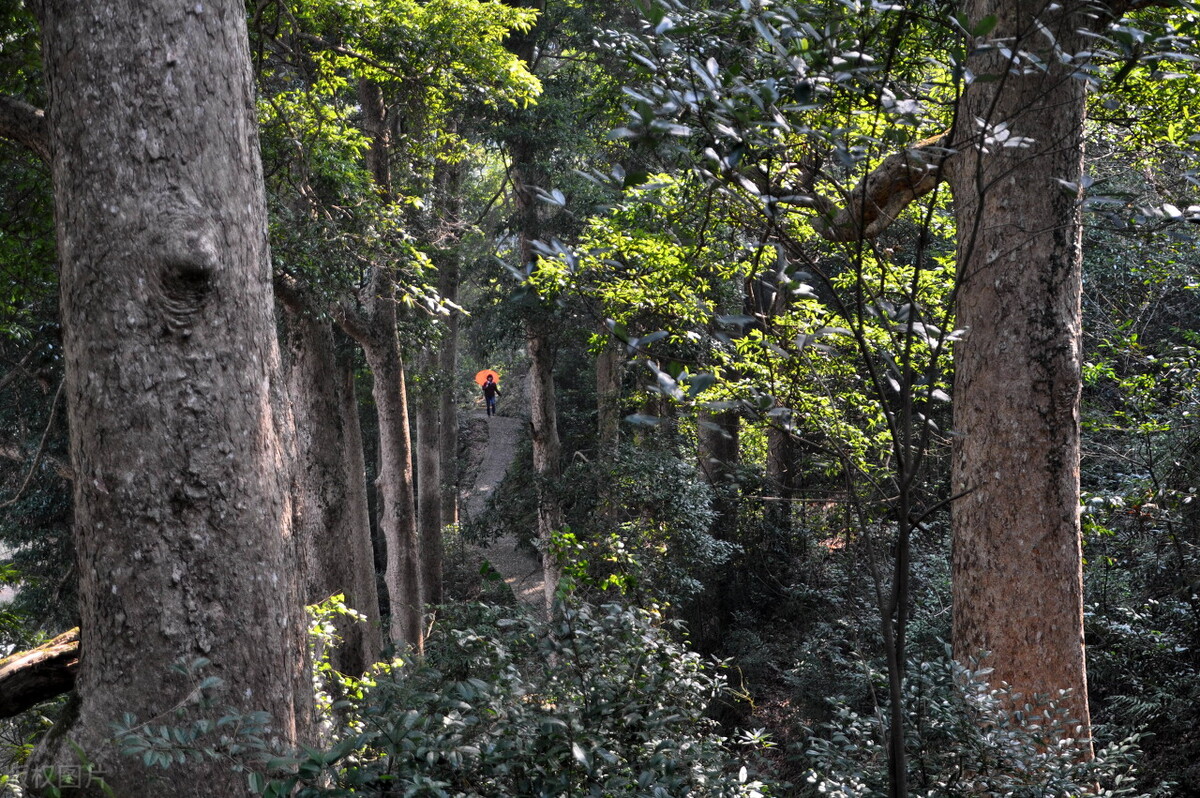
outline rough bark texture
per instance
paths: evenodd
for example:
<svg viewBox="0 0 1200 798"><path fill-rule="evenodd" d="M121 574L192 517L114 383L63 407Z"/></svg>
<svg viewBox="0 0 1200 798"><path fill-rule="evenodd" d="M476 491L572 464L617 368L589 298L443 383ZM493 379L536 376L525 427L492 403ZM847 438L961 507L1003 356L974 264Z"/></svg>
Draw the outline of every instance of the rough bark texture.
<svg viewBox="0 0 1200 798"><path fill-rule="evenodd" d="M561 444L557 426L556 401L553 378L554 356L549 331L535 320L529 319L526 324L526 337L530 360L529 384L533 464L537 479L538 523L538 539L543 546L548 546L553 533L562 529L564 524L562 508L556 493L557 484L561 474ZM546 604L547 609L552 607L561 576L561 565L547 548L542 558Z"/></svg>
<svg viewBox="0 0 1200 798"><path fill-rule="evenodd" d="M354 560L353 574L347 574L346 585L354 584L353 595L347 593L350 605L365 615L368 628L363 630L362 657L367 666L379 660L382 646L382 630L369 505L364 446L356 388L355 365L346 358L338 362L338 378L341 382L339 414L345 449L343 466L347 476L347 487L345 511L342 521L346 529L356 531L346 558ZM346 660L344 673L356 675L350 660ZM333 555L334 549L331 545L328 552Z"/></svg>
<svg viewBox="0 0 1200 798"><path fill-rule="evenodd" d="M440 407L441 401L435 386L436 375L433 367L437 360L437 353L428 349L424 354L422 385L417 393L415 406L417 435L416 455L418 528L422 577L423 601L427 604L441 604L443 597L443 561L441 473L439 460L441 437Z"/></svg>
<svg viewBox="0 0 1200 798"><path fill-rule="evenodd" d="M377 479L380 501L378 513L380 532L385 540L387 553L385 579L389 602L391 640L398 645L409 645L420 651L423 647L423 617L420 554L414 491L414 480L405 372L395 334L395 306L393 302L379 302L375 309L376 336L363 346L367 361L374 377L373 392L379 423L380 467Z"/></svg>
<svg viewBox="0 0 1200 798"><path fill-rule="evenodd" d="M358 676L380 658L379 610L367 508L362 444L351 366L339 360L330 322L293 310L285 311L288 346L288 381L297 440L296 501L298 549L306 564L305 603L316 603L336 594L343 594L347 605L366 615L366 623L343 619L337 623L341 643L332 656L332 664L341 672Z"/></svg>
<svg viewBox="0 0 1200 798"><path fill-rule="evenodd" d="M738 463L740 454L739 441L739 417L736 411L727 410L718 412L700 410L698 421L697 444L697 458L699 470L707 483L718 490L726 485ZM729 538L720 528L722 517L728 515L730 508L718 500L716 528L713 533L719 538Z"/></svg>
<svg viewBox="0 0 1200 798"><path fill-rule="evenodd" d="M45 0L37 5L42 22L61 275L61 301L81 604L81 656L77 679L80 709L73 726L49 737L36 764L79 764L65 738L82 746L119 796L230 796L245 790L245 777L210 759L150 770L109 743L112 722L130 712L142 721L177 722L170 713L200 679L172 674L171 665L207 657L207 672L226 681L222 702L243 711L266 710L272 716L272 735L286 741L297 739L297 696L307 694L304 625L288 561L292 545L285 458L273 403L280 386L263 192L243 4L226 0L181 4L161 0L100 4Z"/></svg>
<svg viewBox="0 0 1200 798"><path fill-rule="evenodd" d="M1040 54L1048 68L1010 62L997 51L975 53L969 65L976 75L996 76L967 85L954 138L958 150L949 175L956 202L959 242L958 325L970 331L955 353L953 490L967 493L953 507L953 635L956 657L964 661L989 651L994 682L1006 682L1026 697L1071 689L1073 715L1085 725L1089 722L1083 642L1081 550L1079 515L1079 453L1081 241L1080 198L1076 190L1065 190L1055 179L1081 183L1085 86L1048 46L1048 37L1034 26L1035 16L1070 53L1082 43L1075 30L1089 23L1078 3L1050 7L1016 0L969 0L963 7L972 23L992 14L999 20L991 38L1007 38L1006 46Z"/></svg>
<svg viewBox="0 0 1200 798"><path fill-rule="evenodd" d="M826 240L843 242L874 238L886 229L910 203L933 190L942 178L942 167L949 153L947 136L943 134L919 142L887 158L845 196L840 208L822 196L814 195L814 203L822 214L813 220L813 229Z"/></svg>
<svg viewBox="0 0 1200 798"><path fill-rule="evenodd" d="M12 717L38 704L73 689L78 662L79 628L74 628L33 649L15 653L0 660L0 718Z"/></svg>
<svg viewBox="0 0 1200 798"><path fill-rule="evenodd" d="M764 512L771 525L780 529L789 530L791 525L792 503L798 492L797 480L801 470L797 467L797 443L792 434L778 426L772 425L767 428L767 452L766 473L769 491L778 501L768 502Z"/></svg>

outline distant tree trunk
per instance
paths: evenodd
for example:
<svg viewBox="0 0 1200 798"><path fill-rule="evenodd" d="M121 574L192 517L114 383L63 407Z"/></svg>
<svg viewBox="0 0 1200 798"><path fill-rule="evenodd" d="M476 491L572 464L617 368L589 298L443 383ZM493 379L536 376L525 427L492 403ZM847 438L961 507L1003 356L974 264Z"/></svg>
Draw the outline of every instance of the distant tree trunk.
<svg viewBox="0 0 1200 798"><path fill-rule="evenodd" d="M439 438L436 442L440 485L440 515L442 525L458 524L458 411L456 397L458 354L459 313L452 309L441 321L442 331L436 355L430 365L438 403ZM431 203L434 213L429 239L437 246L432 256L438 271L438 291L443 300L451 305L457 302L460 273L462 222L462 183L466 166L462 163L448 163L440 160L436 165Z"/></svg>
<svg viewBox="0 0 1200 798"><path fill-rule="evenodd" d="M287 464L273 405L282 386L274 322L265 207L243 4L224 0L187 5L159 0L102 6L69 0L35 2L42 23L61 274L61 300L80 588L81 646L76 719L47 737L35 764L77 766L79 761L66 739L80 745L118 796L231 796L245 791L245 777L217 759L188 760L165 769L147 767L111 743L112 725L129 712L142 721L185 725L199 715L184 700L203 675L181 676L171 666L203 657L212 662L203 672L225 680L220 705L271 713L271 735L292 742L305 732L307 680L304 622L294 586Z"/></svg>
<svg viewBox="0 0 1200 798"><path fill-rule="evenodd" d="M783 427L784 419L772 419L766 427L767 453L765 468L768 497L777 500L765 502L764 517L770 528L786 531L790 524L793 499L796 493L797 470L796 463L796 442L791 432ZM789 303L789 292L779 284L784 276L780 271L768 271L762 275L748 281L745 302L745 312L756 320L756 325L769 332L777 317L785 312Z"/></svg>
<svg viewBox="0 0 1200 798"><path fill-rule="evenodd" d="M732 478L740 459L739 415L736 411L728 410L717 412L702 409L698 415L697 456L699 469L705 481L712 487L714 496L713 507L715 513L710 532L717 540L730 541L737 539L738 505ZM699 599L698 613L694 627L697 632L698 643L702 649L711 650L718 645L728 626L733 605L730 594L735 583L729 568L723 568Z"/></svg>
<svg viewBox="0 0 1200 798"><path fill-rule="evenodd" d="M1073 715L1087 727L1089 716L1083 640L1081 549L1079 516L1081 221L1080 211L1085 83L1048 43L1055 41L1068 54L1087 46L1080 32L1097 6L1087 3L1032 7L1014 0L968 0L963 7L972 24L993 14L998 21L990 38L1005 41L1005 52L1038 54L1040 63L1011 63L997 48L978 49L969 64L976 75L995 78L970 82L961 101L955 155L949 172L958 224L957 325L970 331L955 353L953 489L966 494L953 507L953 635L956 657L964 661L988 651L993 680L1006 682L1032 703L1034 695L1071 689ZM1022 146L1004 146L1005 135L1026 138ZM1002 133L989 141L990 130Z"/></svg>
<svg viewBox="0 0 1200 798"><path fill-rule="evenodd" d="M395 334L395 302L383 301L375 304L371 315L374 334L363 347L368 365L374 377L373 392L379 423L380 466L377 481L380 499L379 528L386 545L387 558L385 580L389 601L391 639L396 644L412 646L419 651L423 649L423 616L419 533L417 528L413 470L405 371Z"/></svg>
<svg viewBox="0 0 1200 798"><path fill-rule="evenodd" d="M338 358L332 325L305 313L285 308L290 392L298 446L297 491L298 512L297 537L301 554L305 558L307 578L306 603L316 603L338 593L344 594L347 605L366 615L366 623L339 621L337 631L342 640L331 661L343 674L360 675L380 657L379 609L367 509L363 454L352 366Z"/></svg>
<svg viewBox="0 0 1200 798"><path fill-rule="evenodd" d="M620 406L624 356L623 343L610 338L597 358L596 371L597 413L597 429L598 451L601 457L610 459L616 455L620 439Z"/></svg>
<svg viewBox="0 0 1200 798"><path fill-rule="evenodd" d="M717 516L713 528L714 536L723 539L730 539L728 524L735 520L736 508L728 498L722 496L727 490L734 472L740 461L739 414L733 410L714 412L702 409L699 414L697 438L698 448L697 456L699 468L705 481L719 493L716 505Z"/></svg>
<svg viewBox="0 0 1200 798"><path fill-rule="evenodd" d="M441 496L442 518L444 524L457 524L459 519L458 508L459 485L458 454L458 408L456 400L455 382L458 371L458 350L459 316L453 311L446 321L446 333L438 355L438 366L441 376L446 382L440 392L440 409L439 469L441 477ZM439 258L439 293L443 298L452 302L457 301L459 278L458 258L455 252Z"/></svg>
<svg viewBox="0 0 1200 798"><path fill-rule="evenodd" d="M437 386L440 382L436 374L437 353L428 348L423 355L422 382L416 396L415 408L417 435L417 460L416 464L418 496L417 504L422 576L423 598L425 603L438 604L442 602L443 585L442 490L439 460L441 448L440 411L441 403Z"/></svg>
<svg viewBox="0 0 1200 798"><path fill-rule="evenodd" d="M335 309L335 320L362 348L373 377L373 392L379 424L379 473L377 477L379 530L386 547L385 581L389 602L391 642L423 650L423 617L420 554L414 491L414 475L405 369L398 338L398 318L395 277L389 264L375 265L360 306L352 308L342 305ZM359 97L364 129L372 142L364 160L384 200L390 200L390 135L386 108L380 87L367 79L359 82Z"/></svg>
<svg viewBox="0 0 1200 798"><path fill-rule="evenodd" d="M544 551L542 560L547 610L552 607L561 577L561 564L548 548L553 533L562 529L564 523L561 505L557 495L558 482L561 476L561 445L557 427L556 399L553 379L554 357L550 331L537 319L529 318L526 322L526 340L530 358L529 384L533 465L537 477L538 535Z"/></svg>
<svg viewBox="0 0 1200 798"><path fill-rule="evenodd" d="M346 515L344 523L347 529L359 530L350 542L350 550L346 556L356 562L352 574L347 574L347 584L355 586L346 593L349 604L364 615L367 628L362 630L362 656L367 666L379 661L382 645L382 629L370 517L364 446L356 384L355 366L350 357L339 358L337 378L341 381L339 414L345 449L344 466L347 474ZM356 676L352 660L347 658L342 672ZM352 647L346 644L344 650L353 651Z"/></svg>
<svg viewBox="0 0 1200 798"><path fill-rule="evenodd" d="M561 566L549 548L552 533L563 527L563 511L555 491L561 472L561 445L557 425L556 399L553 376L554 367L553 324L546 308L536 308L526 313L525 334L530 360L529 385L533 463L537 478L538 536L543 549L543 569L547 610L552 608L561 575ZM539 165L539 151L543 145L536 132L528 129L516 129L506 142L512 163L510 174L518 240L518 253L523 264L531 264L536 257L532 246L542 232L536 188L545 182L546 175ZM531 72L536 72L536 44L538 32L536 27L530 31L512 34L507 47L524 61ZM510 0L509 5L544 10L546 0Z"/></svg>
<svg viewBox="0 0 1200 798"><path fill-rule="evenodd" d="M796 497L798 472L795 439L791 433L777 425L773 424L767 427L767 451L766 474L769 485L769 492L777 501L768 502L765 514L771 526L776 529L786 531L790 529L793 501Z"/></svg>

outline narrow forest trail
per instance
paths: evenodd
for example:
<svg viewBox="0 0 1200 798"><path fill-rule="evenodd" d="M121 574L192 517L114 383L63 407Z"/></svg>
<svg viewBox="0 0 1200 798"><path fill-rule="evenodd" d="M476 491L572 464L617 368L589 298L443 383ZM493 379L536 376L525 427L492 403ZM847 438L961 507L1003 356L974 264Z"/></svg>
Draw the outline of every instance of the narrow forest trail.
<svg viewBox="0 0 1200 798"><path fill-rule="evenodd" d="M502 481L515 456L516 450L525 422L521 419L502 416L487 417L480 410L476 415L487 419L488 436L486 453L481 463L473 486L464 498L465 517L473 519L484 513L489 498ZM525 551L517 548L517 539L512 536L504 536L477 550L504 579L519 603L538 613L543 612L545 607L543 574L540 562Z"/></svg>

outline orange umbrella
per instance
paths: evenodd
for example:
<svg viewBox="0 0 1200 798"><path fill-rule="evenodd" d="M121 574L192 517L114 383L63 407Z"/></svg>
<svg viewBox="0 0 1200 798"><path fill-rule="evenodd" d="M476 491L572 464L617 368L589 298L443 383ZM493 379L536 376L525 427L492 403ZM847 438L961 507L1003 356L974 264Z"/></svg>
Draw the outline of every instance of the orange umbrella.
<svg viewBox="0 0 1200 798"><path fill-rule="evenodd" d="M491 375L496 383L499 383L500 376L496 371L488 369L480 371L475 375L474 379L477 384L481 386L485 383L488 376Z"/></svg>

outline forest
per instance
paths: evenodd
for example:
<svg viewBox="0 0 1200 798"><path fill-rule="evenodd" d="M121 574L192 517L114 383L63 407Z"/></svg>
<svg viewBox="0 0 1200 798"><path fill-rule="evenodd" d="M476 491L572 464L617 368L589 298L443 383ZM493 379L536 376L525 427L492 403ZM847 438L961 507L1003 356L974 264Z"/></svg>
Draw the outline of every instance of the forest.
<svg viewBox="0 0 1200 798"><path fill-rule="evenodd" d="M1200 173L1200 5L1181 0L0 0L0 796L589 796L926 797L1200 796ZM493 416L476 375L500 376Z"/></svg>

